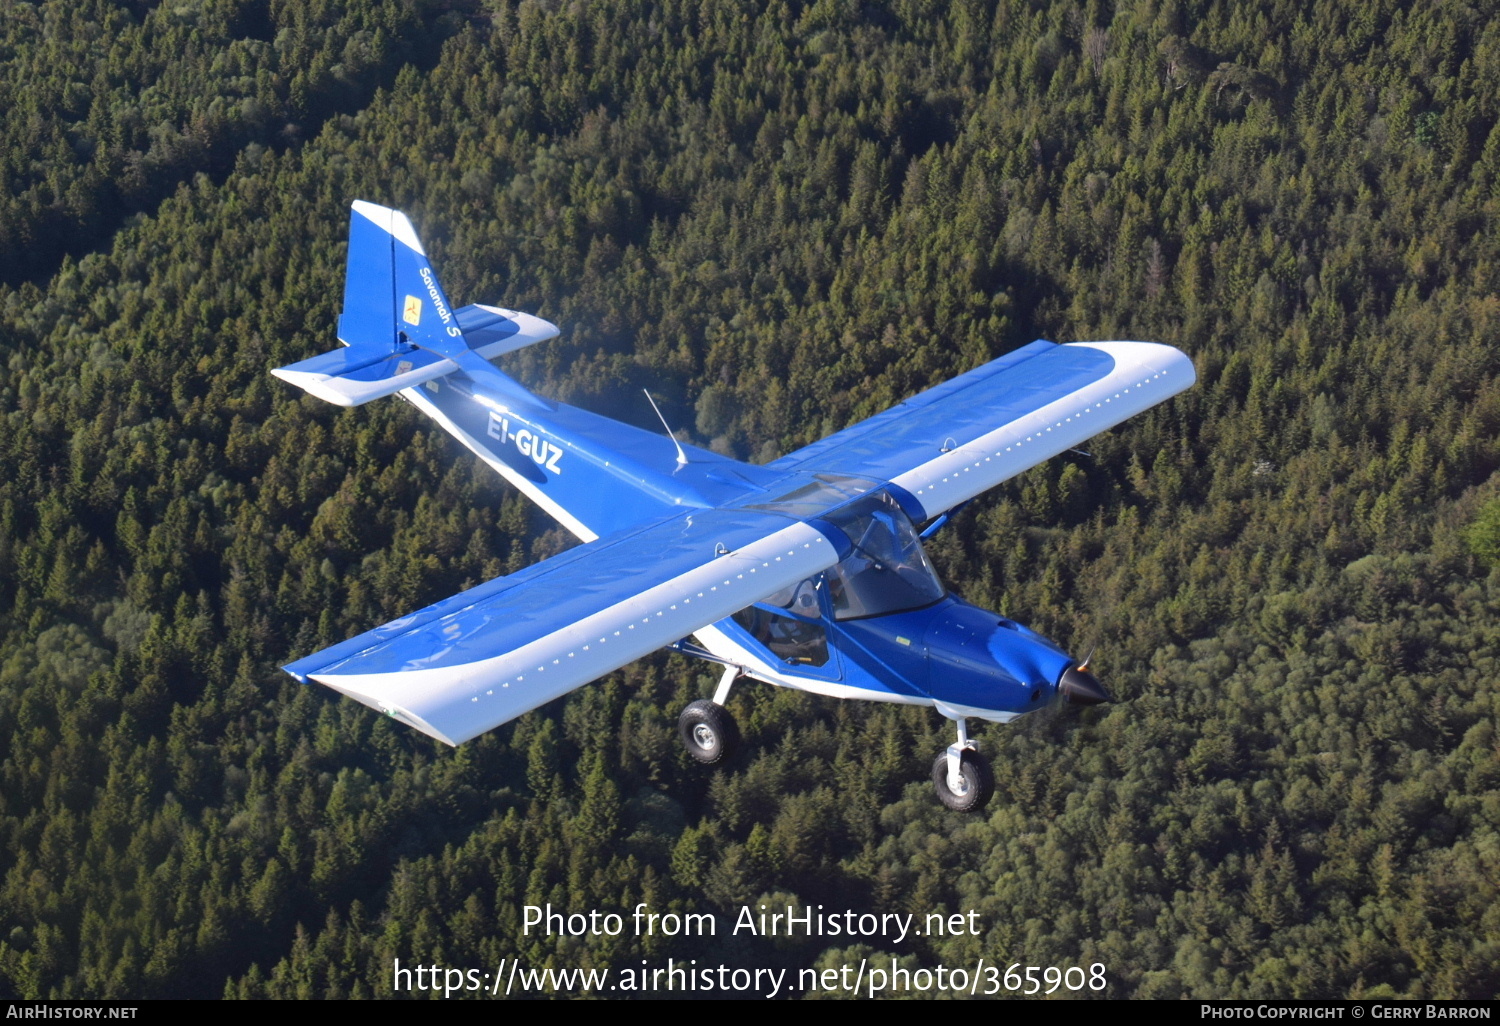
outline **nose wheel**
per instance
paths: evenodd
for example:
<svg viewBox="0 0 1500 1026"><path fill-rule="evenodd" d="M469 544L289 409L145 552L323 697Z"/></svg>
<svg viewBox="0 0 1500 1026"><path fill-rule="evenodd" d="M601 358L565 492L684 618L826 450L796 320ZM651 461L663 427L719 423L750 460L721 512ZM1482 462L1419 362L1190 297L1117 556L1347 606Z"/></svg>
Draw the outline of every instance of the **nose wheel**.
<svg viewBox="0 0 1500 1026"><path fill-rule="evenodd" d="M994 777L988 762L980 755L974 742L967 738L965 720L957 719L957 742L938 755L933 765L932 778L937 797L944 806L952 810L966 813L979 811L987 805L994 792Z"/></svg>

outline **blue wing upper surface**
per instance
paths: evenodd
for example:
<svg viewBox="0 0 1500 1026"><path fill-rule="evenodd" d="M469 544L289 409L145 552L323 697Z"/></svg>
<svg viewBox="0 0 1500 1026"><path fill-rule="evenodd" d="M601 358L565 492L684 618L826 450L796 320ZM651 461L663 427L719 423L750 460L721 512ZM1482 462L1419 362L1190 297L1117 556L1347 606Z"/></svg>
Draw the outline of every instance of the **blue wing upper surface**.
<svg viewBox="0 0 1500 1026"><path fill-rule="evenodd" d="M827 473L846 472L890 480L918 464L950 439L962 443L1093 383L1113 368L1113 360L1098 351L1074 349L1039 340L915 395L882 412L769 463L770 468L811 469Z"/></svg>
<svg viewBox="0 0 1500 1026"><path fill-rule="evenodd" d="M916 396L884 412L775 461L768 468L857 475L890 482L917 500L924 516L934 516L1182 391L1196 380L1192 362L1177 349L1156 343L1118 342L1055 344L1040 340Z"/></svg>

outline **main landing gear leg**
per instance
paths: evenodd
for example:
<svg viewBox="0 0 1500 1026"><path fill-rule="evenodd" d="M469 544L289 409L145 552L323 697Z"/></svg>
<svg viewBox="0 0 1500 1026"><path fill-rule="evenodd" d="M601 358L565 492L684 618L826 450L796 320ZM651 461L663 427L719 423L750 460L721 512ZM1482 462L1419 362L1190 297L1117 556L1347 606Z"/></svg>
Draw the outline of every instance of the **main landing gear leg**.
<svg viewBox="0 0 1500 1026"><path fill-rule="evenodd" d="M740 738L736 722L724 706L732 686L740 674L739 667L727 666L712 700L701 699L690 704L683 710L679 720L679 735L690 756L696 761L705 765L718 764L729 758L737 747Z"/></svg>
<svg viewBox="0 0 1500 1026"><path fill-rule="evenodd" d="M726 666L712 700L714 704L723 707L727 701L732 686L737 680L740 674L739 666Z"/></svg>
<svg viewBox="0 0 1500 1026"><path fill-rule="evenodd" d="M935 790L940 801L949 809L962 812L977 812L987 804L993 794L994 784L993 774L986 760L979 754L976 744L968 738L965 719L956 719L957 741L938 756L933 766L932 776Z"/></svg>

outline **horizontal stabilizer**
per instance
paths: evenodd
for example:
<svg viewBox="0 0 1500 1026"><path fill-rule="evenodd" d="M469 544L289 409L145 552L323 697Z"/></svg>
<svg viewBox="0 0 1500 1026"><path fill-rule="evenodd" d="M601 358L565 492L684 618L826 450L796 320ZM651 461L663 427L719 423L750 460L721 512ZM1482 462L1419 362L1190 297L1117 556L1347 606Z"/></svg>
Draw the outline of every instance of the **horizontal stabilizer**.
<svg viewBox="0 0 1500 1026"><path fill-rule="evenodd" d="M513 575L491 581L284 667L301 681L316 680L449 744L459 744L837 563L847 545L838 529L754 510L699 510L674 515L646 527L584 544Z"/></svg>
<svg viewBox="0 0 1500 1026"><path fill-rule="evenodd" d="M271 371L274 375L321 399L344 407L356 406L459 370L458 364L425 349L405 345L398 351L365 345L352 345ZM456 319L470 345L479 356L490 359L556 336L559 330L549 322L529 314L473 304L456 311Z"/></svg>

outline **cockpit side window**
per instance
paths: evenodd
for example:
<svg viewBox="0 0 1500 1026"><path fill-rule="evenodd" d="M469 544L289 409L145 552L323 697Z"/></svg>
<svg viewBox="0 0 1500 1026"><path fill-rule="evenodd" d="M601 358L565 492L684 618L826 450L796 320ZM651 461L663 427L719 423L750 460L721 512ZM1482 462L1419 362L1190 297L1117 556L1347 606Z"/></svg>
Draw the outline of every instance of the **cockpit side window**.
<svg viewBox="0 0 1500 1026"><path fill-rule="evenodd" d="M828 664L829 654L818 594L825 578L821 575L804 580L770 596L762 603L735 613L733 619L776 656L786 663L820 667ZM771 611L768 606L778 607L776 612Z"/></svg>
<svg viewBox="0 0 1500 1026"><path fill-rule="evenodd" d="M845 620L884 615L927 606L945 597L945 589L924 552L914 526L895 501L882 490L862 498L825 517L845 532L852 544L853 552L826 574L835 620Z"/></svg>

